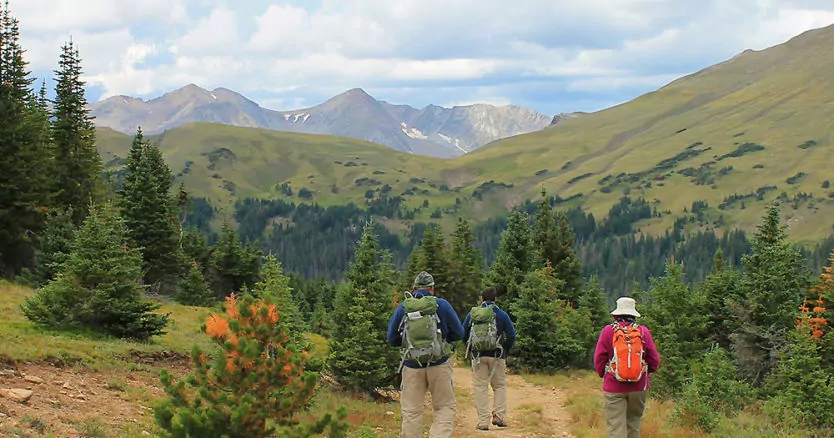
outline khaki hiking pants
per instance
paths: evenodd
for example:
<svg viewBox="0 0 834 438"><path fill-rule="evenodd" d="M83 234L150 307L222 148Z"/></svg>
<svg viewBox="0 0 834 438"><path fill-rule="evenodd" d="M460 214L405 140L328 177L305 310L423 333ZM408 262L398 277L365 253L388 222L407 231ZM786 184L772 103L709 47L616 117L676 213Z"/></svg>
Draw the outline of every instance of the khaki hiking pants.
<svg viewBox="0 0 834 438"><path fill-rule="evenodd" d="M474 401L478 417L478 426L490 427L493 413L502 420L506 420L507 404L506 363L504 359L491 357L481 357L472 361L472 369ZM491 384L494 394L494 409L490 410L490 399L489 388ZM495 366L491 379L489 374Z"/></svg>
<svg viewBox="0 0 834 438"><path fill-rule="evenodd" d="M604 412L606 422L608 438L640 438L640 427L643 413L645 408L647 391L634 391L626 393L615 393L603 392L605 401Z"/></svg>
<svg viewBox="0 0 834 438"><path fill-rule="evenodd" d="M402 438L421 438L423 434L422 427L425 396L427 389L431 394L434 417L428 438L448 438L452 437L456 407L456 401L453 384L453 368L451 358L442 364L421 369L414 369L403 366L402 375L402 389L401 400L402 422Z"/></svg>

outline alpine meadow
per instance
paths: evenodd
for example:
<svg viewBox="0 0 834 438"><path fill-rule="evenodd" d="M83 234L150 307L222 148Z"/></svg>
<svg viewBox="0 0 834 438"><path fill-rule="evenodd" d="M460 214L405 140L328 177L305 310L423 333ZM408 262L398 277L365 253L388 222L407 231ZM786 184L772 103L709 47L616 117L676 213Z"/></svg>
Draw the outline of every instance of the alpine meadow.
<svg viewBox="0 0 834 438"><path fill-rule="evenodd" d="M483 105L416 108L379 102L357 89L303 111L271 111L223 88L225 102L194 85L147 103L124 95L89 103L84 51L71 39L58 48L51 86L31 71L29 49L21 42L22 23L7 0L0 15L0 310L0 433L7 437L398 437L408 421L403 392L411 333L396 347L391 328L419 326L415 314L460 320L429 327L430 344L449 358L455 400L453 437L605 437L610 418L595 363L601 337L622 297L633 297L659 354L638 436L647 437L817 437L834 435L834 188L832 123L834 26L811 30L763 51L750 50L626 102L597 112L547 116L520 107ZM495 322L480 301L491 292L516 333L506 359L507 418L493 417L491 431L478 430L473 370L481 363L467 338L443 346L442 337L468 317ZM441 411L426 401L422 431L436 435ZM429 288L432 308L413 310L419 292ZM497 346L480 327L475 337L491 351ZM293 119L315 123L313 128L287 128ZM139 120L153 120L155 129L144 132ZM457 147L451 133L466 139L466 148Z"/></svg>

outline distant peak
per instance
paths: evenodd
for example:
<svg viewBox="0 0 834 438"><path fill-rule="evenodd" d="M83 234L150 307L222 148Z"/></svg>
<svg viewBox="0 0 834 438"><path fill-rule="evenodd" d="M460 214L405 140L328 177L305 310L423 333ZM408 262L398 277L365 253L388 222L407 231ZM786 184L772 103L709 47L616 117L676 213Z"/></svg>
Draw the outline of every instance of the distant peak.
<svg viewBox="0 0 834 438"><path fill-rule="evenodd" d="M328 102L371 102L376 100L361 88L353 88L342 93L328 100Z"/></svg>
<svg viewBox="0 0 834 438"><path fill-rule="evenodd" d="M348 95L368 95L368 94L364 89L360 88L353 88L341 94Z"/></svg>
<svg viewBox="0 0 834 438"><path fill-rule="evenodd" d="M208 90L204 89L193 83L189 83L189 84L185 86L171 92L170 94L191 93L208 93Z"/></svg>

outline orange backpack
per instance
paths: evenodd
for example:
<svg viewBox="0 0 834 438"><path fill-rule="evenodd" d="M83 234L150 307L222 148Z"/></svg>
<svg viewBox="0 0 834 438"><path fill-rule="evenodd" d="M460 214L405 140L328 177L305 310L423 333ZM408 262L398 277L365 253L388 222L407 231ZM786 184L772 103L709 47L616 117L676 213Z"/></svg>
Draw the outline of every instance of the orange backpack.
<svg viewBox="0 0 834 438"><path fill-rule="evenodd" d="M618 381L625 382L638 382L647 371L648 367L644 357L644 349L642 337L642 332L636 323L624 323L616 322L612 324L613 330L613 346L614 354L608 365L608 370Z"/></svg>

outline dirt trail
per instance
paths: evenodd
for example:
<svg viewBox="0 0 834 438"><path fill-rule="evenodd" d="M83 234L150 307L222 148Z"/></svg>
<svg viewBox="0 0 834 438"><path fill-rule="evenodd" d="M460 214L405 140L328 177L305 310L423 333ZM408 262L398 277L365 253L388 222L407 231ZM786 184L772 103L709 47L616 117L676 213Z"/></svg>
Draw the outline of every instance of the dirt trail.
<svg viewBox="0 0 834 438"><path fill-rule="evenodd" d="M509 428L491 427L490 431L480 431L475 429L477 418L473 400L471 370L467 367L455 366L454 371L454 381L458 398L458 406L455 424L455 437L503 437L510 438L545 437L572 437L569 428L568 415L563 405L565 395L559 390L552 390L530 384L518 375L507 375L508 391Z"/></svg>

